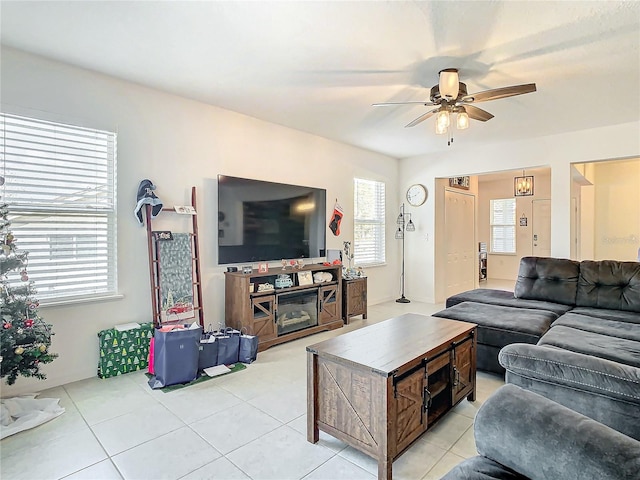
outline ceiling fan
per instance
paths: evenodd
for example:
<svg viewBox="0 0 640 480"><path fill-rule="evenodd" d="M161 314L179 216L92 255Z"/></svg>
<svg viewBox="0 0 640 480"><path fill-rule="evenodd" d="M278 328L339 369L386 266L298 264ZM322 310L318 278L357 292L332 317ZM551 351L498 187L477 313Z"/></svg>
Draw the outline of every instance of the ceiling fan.
<svg viewBox="0 0 640 480"><path fill-rule="evenodd" d="M386 106L420 104L426 106L436 106L438 107L420 116L405 126L412 127L436 114L436 134L446 134L449 130L451 114L456 114L456 125L458 129L466 129L469 125L469 119L479 120L484 122L493 118L492 114L471 104L529 93L537 91L535 83L510 86L488 90L472 94L468 94L466 84L459 81L458 70L454 68L447 68L439 72L439 84L432 87L430 91L430 101L419 101L376 103L372 106Z"/></svg>

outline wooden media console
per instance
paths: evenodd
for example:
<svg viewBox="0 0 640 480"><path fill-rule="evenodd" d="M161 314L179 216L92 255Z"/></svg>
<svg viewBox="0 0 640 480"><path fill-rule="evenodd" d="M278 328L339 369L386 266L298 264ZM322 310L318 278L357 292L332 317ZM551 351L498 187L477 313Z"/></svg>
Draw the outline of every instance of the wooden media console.
<svg viewBox="0 0 640 480"><path fill-rule="evenodd" d="M267 272L259 272L253 268L251 273L225 272L225 325L259 336L259 351L281 343L322 331L343 327L341 283L342 265L325 266L319 263L296 268L282 269L274 266ZM332 280L301 286L297 275L301 272L323 272L331 274ZM278 274L289 274L293 285L283 288L275 288ZM270 284L273 288L259 290L266 284Z"/></svg>

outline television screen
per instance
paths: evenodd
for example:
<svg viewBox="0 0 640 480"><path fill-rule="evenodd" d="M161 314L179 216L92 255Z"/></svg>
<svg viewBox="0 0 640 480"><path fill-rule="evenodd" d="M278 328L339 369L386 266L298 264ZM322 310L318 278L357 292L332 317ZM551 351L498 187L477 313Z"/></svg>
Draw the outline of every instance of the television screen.
<svg viewBox="0 0 640 480"><path fill-rule="evenodd" d="M326 217L326 190L317 188L284 184L218 175L218 264L241 263L251 263L276 260L321 257L325 257Z"/></svg>

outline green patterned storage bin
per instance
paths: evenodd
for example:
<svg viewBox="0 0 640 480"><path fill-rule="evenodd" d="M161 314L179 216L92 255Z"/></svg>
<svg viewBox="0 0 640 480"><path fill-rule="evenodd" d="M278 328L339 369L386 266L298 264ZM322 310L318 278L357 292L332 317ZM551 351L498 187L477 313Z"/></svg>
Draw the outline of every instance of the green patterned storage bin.
<svg viewBox="0 0 640 480"><path fill-rule="evenodd" d="M123 331L119 331L114 328L104 330L98 333L99 345L99 354L98 377L106 378L147 368L148 358L149 342L153 335L153 323L143 323L139 328Z"/></svg>

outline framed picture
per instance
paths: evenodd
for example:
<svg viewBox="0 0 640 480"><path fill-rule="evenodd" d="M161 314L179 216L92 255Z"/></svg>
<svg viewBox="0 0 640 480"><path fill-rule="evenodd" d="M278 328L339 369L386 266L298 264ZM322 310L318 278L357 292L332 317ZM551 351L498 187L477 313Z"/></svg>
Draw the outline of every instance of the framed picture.
<svg viewBox="0 0 640 480"><path fill-rule="evenodd" d="M302 272L298 272L298 284L301 286L311 285L313 284L313 280L312 273L311 271L300 271Z"/></svg>
<svg viewBox="0 0 640 480"><path fill-rule="evenodd" d="M449 180L449 186L451 187L463 189L468 190L470 187L470 177L468 176L463 176L459 177L450 177Z"/></svg>
<svg viewBox="0 0 640 480"><path fill-rule="evenodd" d="M260 262L258 265L258 273L267 273L269 269L268 264L267 262Z"/></svg>

